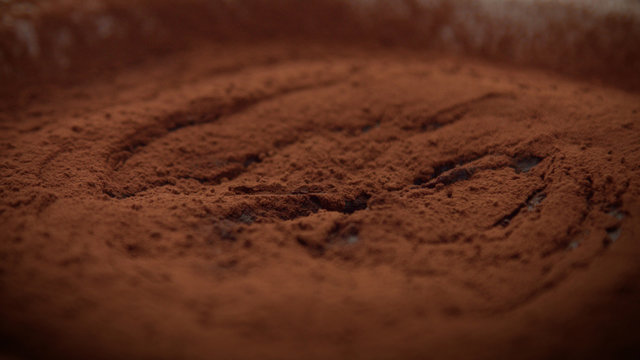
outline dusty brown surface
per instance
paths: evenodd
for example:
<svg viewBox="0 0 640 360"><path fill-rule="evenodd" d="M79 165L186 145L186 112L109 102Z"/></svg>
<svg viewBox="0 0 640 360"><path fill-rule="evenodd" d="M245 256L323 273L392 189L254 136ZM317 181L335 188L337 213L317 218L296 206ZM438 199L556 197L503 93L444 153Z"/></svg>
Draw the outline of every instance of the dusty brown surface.
<svg viewBox="0 0 640 360"><path fill-rule="evenodd" d="M640 353L640 243L640 95L535 70L408 50L272 43L209 46L155 59L75 85L24 86L1 99L0 117L0 353L19 358L265 359L584 358L636 358Z"/></svg>

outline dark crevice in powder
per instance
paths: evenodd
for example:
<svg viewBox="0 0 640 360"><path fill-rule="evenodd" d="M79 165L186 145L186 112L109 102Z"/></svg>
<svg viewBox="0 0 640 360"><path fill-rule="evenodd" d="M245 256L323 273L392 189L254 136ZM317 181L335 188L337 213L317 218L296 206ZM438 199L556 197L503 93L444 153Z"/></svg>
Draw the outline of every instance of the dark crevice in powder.
<svg viewBox="0 0 640 360"><path fill-rule="evenodd" d="M612 204L608 206L603 210L609 215L617 220L622 220L625 218L626 214L625 212L621 210L619 205L613 204Z"/></svg>
<svg viewBox="0 0 640 360"><path fill-rule="evenodd" d="M438 184L449 185L461 181L469 180L478 169L475 167L462 167L480 159L490 154L483 154L478 156L468 157L463 157L455 160L451 160L439 163L433 166L433 172L418 175L413 179L413 184L417 186L424 186L428 188L435 188ZM518 173L522 172L525 173L529 171L539 163L544 158L533 156L529 156L513 160L513 165L511 165ZM496 169L494 166L488 169ZM487 169L486 167L481 169Z"/></svg>
<svg viewBox="0 0 640 360"><path fill-rule="evenodd" d="M359 235L359 231L358 227L353 224L344 224L336 223L330 231L326 239L326 243L332 245L352 245L356 244L359 240L358 235Z"/></svg>
<svg viewBox="0 0 640 360"><path fill-rule="evenodd" d="M170 123L166 129L167 133L171 133L186 127L193 126L199 124L210 123L216 121L221 117L223 113L223 109L220 109L219 112L205 115L203 114L197 117L190 115L185 116L182 121L175 121Z"/></svg>
<svg viewBox="0 0 640 360"><path fill-rule="evenodd" d="M262 160L258 154L249 154L234 164L228 169L212 176L203 176L183 175L174 177L177 179L183 179L194 180L204 185L217 185L222 183L225 179L228 181L235 179L244 173L251 164L260 163ZM145 186L134 192L127 192L111 189L104 189L103 192L111 198L123 199L135 196L139 193L150 189L170 185L175 185L174 181L161 180L154 183L149 186ZM238 187L238 191L242 191L243 187Z"/></svg>
<svg viewBox="0 0 640 360"><path fill-rule="evenodd" d="M251 199L261 198L255 202L253 206L245 206L241 208L231 209L225 218L230 221L238 223L250 224L254 222L268 221L293 220L299 218L308 216L322 210L347 214L351 214L366 209L371 196L367 193L363 192L353 198L339 199L323 194L291 194L280 192L271 194L262 192L264 193L235 193L231 196L237 195L242 196L251 196Z"/></svg>
<svg viewBox="0 0 640 360"><path fill-rule="evenodd" d="M614 226L606 228L607 237L605 239L603 244L608 245L618 240L621 234L621 228L618 226Z"/></svg>
<svg viewBox="0 0 640 360"><path fill-rule="evenodd" d="M368 132L375 128L379 128L381 124L381 117L380 117L376 119L375 124L371 124L361 127L361 133L363 134Z"/></svg>
<svg viewBox="0 0 640 360"><path fill-rule="evenodd" d="M217 121L223 117L233 116L261 103L296 92L331 86L337 84L339 80L332 80L314 84L294 86L261 96L236 98L224 104L220 99L207 98L200 100L196 110L179 111L169 115L162 121L138 128L133 134L127 137L117 151L113 152L110 157L114 170L121 168L136 152L173 132L187 127L211 123Z"/></svg>
<svg viewBox="0 0 640 360"><path fill-rule="evenodd" d="M413 184L419 186L424 184L438 177L442 174L456 167L456 164L460 163L460 161L446 161L438 164L433 167L433 173L426 175L420 175L414 178Z"/></svg>
<svg viewBox="0 0 640 360"><path fill-rule="evenodd" d="M246 156L244 162L243 161L243 165L245 168L255 163L260 163L263 161L262 160L258 154L251 154Z"/></svg>
<svg viewBox="0 0 640 360"><path fill-rule="evenodd" d="M534 156L526 156L528 157L523 157L515 160L512 166L515 169L516 173L526 173L528 172L540 163L543 159L542 157Z"/></svg>
<svg viewBox="0 0 640 360"><path fill-rule="evenodd" d="M330 249L340 256L341 252L355 245L360 241L359 236L359 228L353 224L348 224L336 223L331 229L323 240L314 240L308 239L303 236L298 236L296 240L298 244L305 248L312 257L320 257L326 254Z"/></svg>
<svg viewBox="0 0 640 360"><path fill-rule="evenodd" d="M368 204L368 200L372 197L366 193L360 193L355 199L351 200L345 200L345 205L341 212L348 214L353 213L357 211L366 209Z"/></svg>
<svg viewBox="0 0 640 360"><path fill-rule="evenodd" d="M351 214L358 211L366 209L368 205L368 201L372 196L363 192L358 195L354 198L344 200L344 205L342 206L334 202L317 195L312 195L308 197L308 198L314 206L316 208L314 212L316 212L321 209L329 211L333 211L340 212L346 214Z"/></svg>
<svg viewBox="0 0 640 360"><path fill-rule="evenodd" d="M425 185L428 188L435 188L437 184L449 185L461 181L467 180L471 178L475 170L474 168L458 168L440 176L437 179L433 180Z"/></svg>
<svg viewBox="0 0 640 360"><path fill-rule="evenodd" d="M537 192L539 193L535 193L530 199L529 198L526 204L529 211L534 211L539 204L546 198L546 193L542 192Z"/></svg>
<svg viewBox="0 0 640 360"><path fill-rule="evenodd" d="M503 227L504 227L508 226L513 218L518 215L520 211L524 206L522 203L520 206L519 206L510 213L505 216L499 220L493 225L494 227L499 225Z"/></svg>
<svg viewBox="0 0 640 360"><path fill-rule="evenodd" d="M523 208L527 207L532 210L534 207L542 202L546 196L543 192L544 188L536 190L527 197L526 201L522 203L516 208L511 212L494 223L493 226L494 227L498 226L507 227L511 222L520 212Z"/></svg>
<svg viewBox="0 0 640 360"><path fill-rule="evenodd" d="M324 245L319 243L313 242L311 242L301 237L297 237L296 240L298 244L307 249L307 250L312 257L318 257L323 256L326 250Z"/></svg>
<svg viewBox="0 0 640 360"><path fill-rule="evenodd" d="M501 98L513 98L513 94L504 93L490 92L481 96L452 105L443 109L439 110L425 118L419 120L419 130L425 132L430 131L434 131L446 125L452 124L462 119L472 110L475 105L482 103L486 101ZM416 128L411 125L403 126L403 130L413 130Z"/></svg>
<svg viewBox="0 0 640 360"><path fill-rule="evenodd" d="M124 193L114 192L110 190L104 189L103 188L103 193L110 197L110 198L117 199L126 199L131 197L135 195L136 194L126 193L127 192Z"/></svg>
<svg viewBox="0 0 640 360"><path fill-rule="evenodd" d="M461 167L485 157L488 154L480 154L482 155L467 156L461 157L457 159L440 162L433 166L433 171L418 175L413 179L413 184L419 186L426 184L427 187L431 188L435 187L438 183L443 183L444 185L448 185L460 181L469 179L476 170L473 168L462 168L456 169L457 167ZM446 174L452 170L455 170L453 172Z"/></svg>

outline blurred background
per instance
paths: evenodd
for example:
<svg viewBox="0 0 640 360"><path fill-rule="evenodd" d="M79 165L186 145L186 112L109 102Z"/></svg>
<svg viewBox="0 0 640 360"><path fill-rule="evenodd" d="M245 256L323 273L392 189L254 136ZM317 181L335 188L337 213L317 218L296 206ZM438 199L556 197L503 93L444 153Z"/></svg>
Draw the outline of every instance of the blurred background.
<svg viewBox="0 0 640 360"><path fill-rule="evenodd" d="M158 56L206 44L232 43L237 44L271 41L294 43L302 50L313 43L347 46L404 47L471 55L498 61L547 68L573 75L590 77L631 89L638 89L640 85L640 73L640 1L634 0L481 0L157 0L0 0L0 75L4 88L31 81L56 81L85 76L94 71L136 62L150 55Z"/></svg>

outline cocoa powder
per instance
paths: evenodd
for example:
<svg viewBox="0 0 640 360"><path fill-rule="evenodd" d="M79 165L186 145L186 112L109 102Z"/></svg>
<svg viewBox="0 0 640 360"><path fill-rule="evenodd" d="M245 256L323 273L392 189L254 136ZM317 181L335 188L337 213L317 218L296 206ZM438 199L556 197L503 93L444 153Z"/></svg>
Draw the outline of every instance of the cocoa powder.
<svg viewBox="0 0 640 360"><path fill-rule="evenodd" d="M403 359L444 358L632 358L638 355L639 286L640 146L640 99L637 93L585 79L513 65L499 65L467 56L416 50L316 43L305 48L285 40L247 44L201 44L199 49L183 50L64 85L39 79L37 85L25 85L2 99L0 142L0 316L1 352L20 358L259 358L276 359L323 358Z"/></svg>

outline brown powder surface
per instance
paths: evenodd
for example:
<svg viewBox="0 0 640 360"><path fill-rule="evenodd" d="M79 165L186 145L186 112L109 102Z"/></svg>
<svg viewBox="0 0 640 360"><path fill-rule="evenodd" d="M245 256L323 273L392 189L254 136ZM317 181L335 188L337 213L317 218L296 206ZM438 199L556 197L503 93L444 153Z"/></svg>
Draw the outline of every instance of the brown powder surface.
<svg viewBox="0 0 640 360"><path fill-rule="evenodd" d="M282 41L255 45L211 45L155 59L81 83L24 87L0 102L0 354L17 358L140 359L250 359L637 358L640 354L640 130L640 98L639 94L528 68L492 64L463 56L436 55L413 50L317 45L303 48Z"/></svg>

